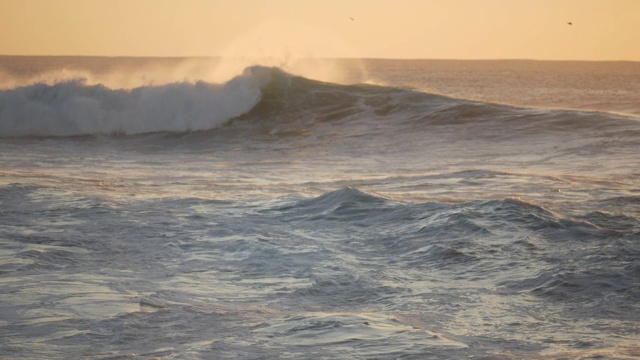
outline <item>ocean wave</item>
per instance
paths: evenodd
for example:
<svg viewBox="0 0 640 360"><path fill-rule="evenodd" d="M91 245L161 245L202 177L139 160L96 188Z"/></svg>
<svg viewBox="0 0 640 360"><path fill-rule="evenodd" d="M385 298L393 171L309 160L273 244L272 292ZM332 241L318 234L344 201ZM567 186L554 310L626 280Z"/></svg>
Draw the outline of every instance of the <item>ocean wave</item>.
<svg viewBox="0 0 640 360"><path fill-rule="evenodd" d="M103 85L88 85L82 80L72 80L51 85L38 84L0 91L0 136L69 136L103 134L109 135L118 134L130 135L155 132L181 132L211 129L225 123L230 119L251 110L261 99L261 87L270 80L271 74L270 68L252 67L245 70L243 74L223 84L213 84L204 82L186 83L175 83L159 86L143 86L129 90L109 88Z"/></svg>
<svg viewBox="0 0 640 360"><path fill-rule="evenodd" d="M435 125L443 115L450 123L468 115L466 108L477 108L482 115L483 105L407 89L365 84L343 85L313 80L291 74L277 68L254 66L245 69L242 74L223 84L214 84L201 81L172 83L158 86L149 85L130 89L113 89L101 84L90 84L84 79L68 80L52 84L41 83L10 89L0 90L0 136L9 137L32 136L129 135L163 132L185 132L215 129L232 120L246 121L270 134L309 134L315 127L326 123L363 121L369 123L378 119L394 118L402 123L429 120Z"/></svg>
<svg viewBox="0 0 640 360"><path fill-rule="evenodd" d="M173 83L159 86L144 86L131 89L112 89L100 84L91 85L82 80L71 80L50 85L42 83L0 91L0 136L9 137L32 136L127 135L163 132L188 132L214 129L235 120L244 121L270 135L309 135L325 124L349 123L356 126L342 133L346 136L362 136L375 129L400 126L411 131L436 126L483 126L486 134L495 137L521 137L543 132L572 131L587 128L592 131L614 131L622 127L610 128L613 123L628 119L607 114L564 110L530 109L459 99L417 91L412 89L365 84L341 85L313 80L287 73L277 68L254 66L246 69L242 74L223 84L214 84L201 81ZM496 126L509 127L509 132L500 131ZM470 129L475 135L480 132Z"/></svg>
<svg viewBox="0 0 640 360"><path fill-rule="evenodd" d="M599 112L518 107L514 106L456 98L424 92L410 88L364 84L343 85L317 81L280 72L262 88L263 95L261 101L252 109L237 118L271 135L311 135L326 128L326 124L337 125L348 125L340 128L339 137L357 137L383 133L409 132L439 130L450 131L452 126L462 130L459 134L475 137L481 136L493 139L516 139L544 134L553 134L584 131L604 133L611 132L637 132L637 122L634 118Z"/></svg>

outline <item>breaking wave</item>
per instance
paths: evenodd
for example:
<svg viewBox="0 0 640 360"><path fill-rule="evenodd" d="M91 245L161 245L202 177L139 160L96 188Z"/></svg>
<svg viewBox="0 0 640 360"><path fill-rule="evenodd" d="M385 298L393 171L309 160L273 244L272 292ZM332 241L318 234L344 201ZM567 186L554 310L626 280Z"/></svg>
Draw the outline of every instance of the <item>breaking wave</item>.
<svg viewBox="0 0 640 360"><path fill-rule="evenodd" d="M529 109L453 98L426 93L410 89L362 84L342 85L317 81L289 74L277 68L254 66L245 69L242 74L223 84L215 84L202 81L173 83L159 86L144 86L131 89L111 89L101 84L91 85L83 80L71 80L50 85L42 83L0 91L0 137L33 136L127 135L163 132L185 132L215 129L235 119L247 120L267 127L269 132L285 132L308 133L317 125L329 122L362 123L365 134L371 123L383 118L382 124L418 126L429 125L508 125L515 136L537 132L588 128L595 131L609 128L614 122L625 123L624 117L601 113L561 110Z"/></svg>
<svg viewBox="0 0 640 360"><path fill-rule="evenodd" d="M271 71L265 68L253 67L245 70L243 74L223 84L214 84L203 82L187 83L175 83L159 86L143 86L129 90L121 89L111 89L103 85L88 85L82 80L73 80L52 85L38 84L0 91L0 136L68 136L102 134L121 134L130 135L154 132L181 132L203 130L214 128L250 110L260 101L262 94L260 88L270 80Z"/></svg>

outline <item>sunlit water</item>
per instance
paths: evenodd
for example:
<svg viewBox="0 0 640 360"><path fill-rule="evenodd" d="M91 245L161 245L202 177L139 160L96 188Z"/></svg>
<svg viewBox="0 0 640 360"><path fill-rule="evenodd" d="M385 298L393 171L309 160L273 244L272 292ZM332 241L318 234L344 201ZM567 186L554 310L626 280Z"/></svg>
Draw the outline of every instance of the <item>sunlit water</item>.
<svg viewBox="0 0 640 360"><path fill-rule="evenodd" d="M471 62L441 61L344 61L342 77L349 86L298 78L278 69L254 67L225 84L183 82L133 83L145 76L145 69L176 68L183 60L152 59L2 58L3 71L15 84L0 91L0 358L297 358L414 358L418 359L503 358L640 358L640 106L640 66L636 63ZM101 82L44 80L54 69L93 74ZM128 86L103 85L120 74L130 74ZM208 66L200 59L197 72ZM99 73L108 63L110 74Z"/></svg>

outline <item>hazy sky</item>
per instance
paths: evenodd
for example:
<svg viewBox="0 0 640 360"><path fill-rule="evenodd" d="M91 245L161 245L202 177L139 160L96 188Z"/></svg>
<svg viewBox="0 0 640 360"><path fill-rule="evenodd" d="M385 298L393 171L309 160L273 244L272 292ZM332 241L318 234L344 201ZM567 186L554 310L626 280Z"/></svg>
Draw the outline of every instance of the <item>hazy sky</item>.
<svg viewBox="0 0 640 360"><path fill-rule="evenodd" d="M238 56L242 55L279 56L283 54L324 57L438 58L474 59L503 58L602 60L640 60L640 0L0 0L0 54L31 55L180 56Z"/></svg>

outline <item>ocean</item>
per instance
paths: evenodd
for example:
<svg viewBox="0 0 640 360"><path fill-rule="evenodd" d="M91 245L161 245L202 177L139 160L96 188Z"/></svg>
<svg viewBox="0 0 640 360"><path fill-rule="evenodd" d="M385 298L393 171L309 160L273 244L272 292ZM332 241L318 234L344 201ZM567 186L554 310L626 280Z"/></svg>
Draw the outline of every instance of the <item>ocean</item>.
<svg viewBox="0 0 640 360"><path fill-rule="evenodd" d="M246 64L243 59L62 57L1 56L0 67L0 359L640 359L640 62L482 61L350 59L286 59L268 64Z"/></svg>

